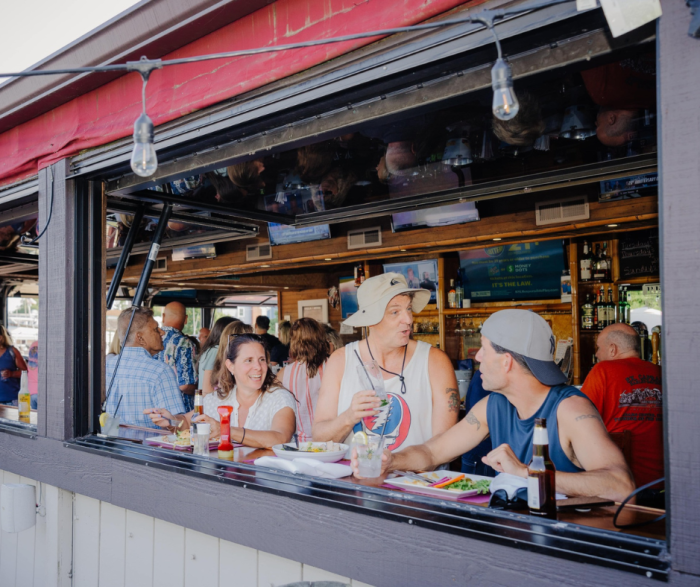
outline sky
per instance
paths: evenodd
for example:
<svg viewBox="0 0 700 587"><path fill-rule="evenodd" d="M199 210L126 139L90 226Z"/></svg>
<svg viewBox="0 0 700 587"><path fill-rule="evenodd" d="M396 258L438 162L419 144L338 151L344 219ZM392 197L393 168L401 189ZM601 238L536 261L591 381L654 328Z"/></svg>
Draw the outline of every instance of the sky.
<svg viewBox="0 0 700 587"><path fill-rule="evenodd" d="M21 71L50 55L138 2L134 0L2 0L3 31L0 37L0 73Z"/></svg>

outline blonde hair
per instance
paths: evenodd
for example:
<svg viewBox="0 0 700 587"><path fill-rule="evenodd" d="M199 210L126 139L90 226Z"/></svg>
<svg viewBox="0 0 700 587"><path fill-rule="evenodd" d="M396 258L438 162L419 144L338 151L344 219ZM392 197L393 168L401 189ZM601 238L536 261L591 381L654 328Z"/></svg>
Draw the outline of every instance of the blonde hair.
<svg viewBox="0 0 700 587"><path fill-rule="evenodd" d="M278 337L280 341L283 345L289 345L291 340L291 329L292 325L290 321L285 320L279 324L278 331Z"/></svg>
<svg viewBox="0 0 700 587"><path fill-rule="evenodd" d="M229 337L249 333L253 333L253 328L249 325L239 321L228 324L224 329L219 340L219 345L211 375L211 383L212 387L216 387L219 383L219 373L223 366L226 360L226 354L229 342Z"/></svg>
<svg viewBox="0 0 700 587"><path fill-rule="evenodd" d="M10 347L14 345L13 340L7 329L6 329L4 325L0 325L0 335L4 338L4 342L6 347Z"/></svg>
<svg viewBox="0 0 700 587"><path fill-rule="evenodd" d="M119 355L121 348L121 343L120 338L118 332L115 332L109 346L107 354Z"/></svg>

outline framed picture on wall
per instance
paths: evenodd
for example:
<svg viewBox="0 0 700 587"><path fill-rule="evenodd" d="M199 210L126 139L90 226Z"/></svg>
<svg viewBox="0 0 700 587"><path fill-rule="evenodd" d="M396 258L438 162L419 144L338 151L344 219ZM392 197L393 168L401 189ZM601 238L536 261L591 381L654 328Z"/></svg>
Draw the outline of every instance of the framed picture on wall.
<svg viewBox="0 0 700 587"><path fill-rule="evenodd" d="M357 291L354 276L349 276L347 277L341 277L339 281L339 286L342 320L346 319L358 311Z"/></svg>
<svg viewBox="0 0 700 587"><path fill-rule="evenodd" d="M386 264L383 265L384 273L394 272L402 274L406 279L409 287L416 289L428 289L431 293L430 303L436 303L436 295L438 284L438 276L437 259L410 262Z"/></svg>
<svg viewBox="0 0 700 587"><path fill-rule="evenodd" d="M327 298L322 298L324 299L302 300L298 301L298 310L299 318L307 317L312 318L324 324L329 322L329 317L328 302Z"/></svg>

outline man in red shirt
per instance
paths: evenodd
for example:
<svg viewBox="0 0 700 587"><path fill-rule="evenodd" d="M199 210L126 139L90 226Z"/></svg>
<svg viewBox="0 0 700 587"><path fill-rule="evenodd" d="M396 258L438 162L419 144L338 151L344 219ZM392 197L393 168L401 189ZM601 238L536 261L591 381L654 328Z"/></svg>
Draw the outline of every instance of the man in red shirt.
<svg viewBox="0 0 700 587"><path fill-rule="evenodd" d="M607 327L599 334L596 345L596 356L599 362L594 366L584 382L582 390L596 406L609 433L619 433L628 430L632 432L631 468L638 487L664 476L662 389L660 366L640 359L640 340L635 330L626 324L619 323Z"/></svg>

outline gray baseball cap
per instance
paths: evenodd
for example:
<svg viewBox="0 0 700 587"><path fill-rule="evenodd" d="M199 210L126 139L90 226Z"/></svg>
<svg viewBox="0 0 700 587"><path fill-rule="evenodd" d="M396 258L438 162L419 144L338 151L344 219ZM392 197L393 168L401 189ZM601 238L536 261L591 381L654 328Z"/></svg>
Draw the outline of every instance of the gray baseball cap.
<svg viewBox="0 0 700 587"><path fill-rule="evenodd" d="M549 325L542 317L532 311L513 309L499 311L491 315L483 324L481 334L493 343L523 357L533 375L544 385L555 385L565 383L568 379L554 362L555 338Z"/></svg>

